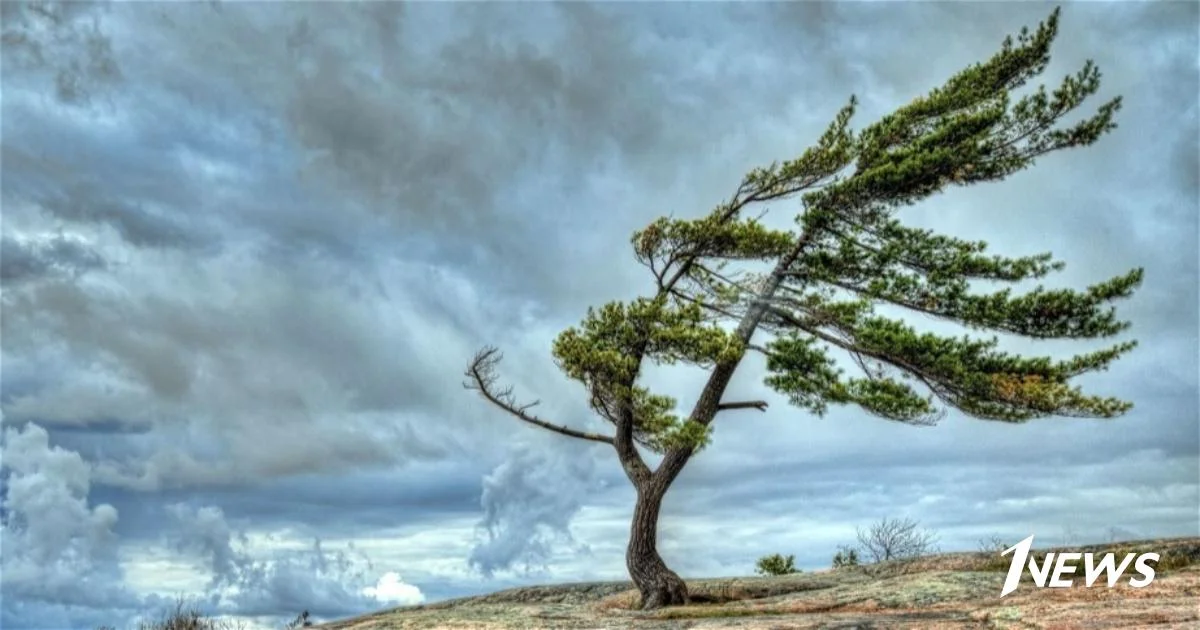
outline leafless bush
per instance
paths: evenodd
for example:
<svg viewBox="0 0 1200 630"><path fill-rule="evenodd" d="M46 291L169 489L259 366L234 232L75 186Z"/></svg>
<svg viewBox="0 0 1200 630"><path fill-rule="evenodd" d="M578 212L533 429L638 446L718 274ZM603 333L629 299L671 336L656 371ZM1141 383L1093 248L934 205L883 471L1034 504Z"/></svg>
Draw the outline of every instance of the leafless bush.
<svg viewBox="0 0 1200 630"><path fill-rule="evenodd" d="M980 540L978 544L979 553L988 556L1001 553L1011 546L1003 538L998 535L994 535Z"/></svg>
<svg viewBox="0 0 1200 630"><path fill-rule="evenodd" d="M137 630L247 630L244 622L230 622L206 617L195 607L188 604L183 598L179 598L176 602L174 609L164 614L160 620L151 622L143 622L138 625ZM306 611L291 623L300 625L289 625L288 629L313 626ZM103 625L98 627L94 630L116 630L113 626Z"/></svg>
<svg viewBox="0 0 1200 630"><path fill-rule="evenodd" d="M858 542L865 555L874 563L879 564L899 561L904 562L917 559L935 551L936 536L931 531L920 529L918 521L907 519L884 519L872 525L867 530L857 529Z"/></svg>
<svg viewBox="0 0 1200 630"><path fill-rule="evenodd" d="M978 556L980 560L979 570L994 571L1007 570L1012 558L1000 555L1012 545L998 535L993 535L978 542Z"/></svg>
<svg viewBox="0 0 1200 630"><path fill-rule="evenodd" d="M177 602L174 610L168 613L160 620L156 622L143 623L139 625L139 630L240 630L243 626L218 621L204 616L197 608L188 605L181 597Z"/></svg>

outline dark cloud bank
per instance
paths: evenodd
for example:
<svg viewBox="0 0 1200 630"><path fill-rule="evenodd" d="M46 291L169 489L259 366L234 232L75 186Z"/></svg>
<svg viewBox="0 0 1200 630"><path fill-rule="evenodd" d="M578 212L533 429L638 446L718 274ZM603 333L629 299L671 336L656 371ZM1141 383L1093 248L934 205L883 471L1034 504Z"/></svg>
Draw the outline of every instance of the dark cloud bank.
<svg viewBox="0 0 1200 630"><path fill-rule="evenodd" d="M464 363L481 343L502 344L507 378L564 423L590 423L576 389L558 375L548 355L549 340L592 304L632 296L648 286L624 246L629 232L661 214L695 215L727 195L744 170L801 152L852 92L861 98L860 127L992 52L1004 35L1044 18L1052 6L1031 3L470 5L196 3L56 4L5 2L3 12L0 277L2 297L3 522L0 624L7 628L85 628L155 614L183 593L211 612L273 625L306 607L322 618L534 582L620 577L631 493L607 451L559 441L497 416L459 387ZM1058 281L1081 286L1144 265L1147 285L1123 309L1142 345L1128 360L1087 383L1136 401L1136 411L1116 421L1047 421L1011 427L951 417L933 430L891 426L844 409L815 420L773 399L771 411L718 424L715 446L692 464L666 502L661 539L668 560L690 575L745 574L763 553L795 553L802 567L821 567L858 526L884 516L910 515L939 530L944 548L971 548L984 536L1098 539L1200 534L1198 391L1198 9L1194 3L1068 4L1048 83L1094 58L1105 74L1104 97L1125 94L1119 129L1092 149L1052 157L1003 184L947 194L911 211L909 219L1016 255L1051 250L1070 265ZM693 391L699 375L672 371L654 375L657 385L683 395ZM738 376L734 392L761 394L755 367Z"/></svg>

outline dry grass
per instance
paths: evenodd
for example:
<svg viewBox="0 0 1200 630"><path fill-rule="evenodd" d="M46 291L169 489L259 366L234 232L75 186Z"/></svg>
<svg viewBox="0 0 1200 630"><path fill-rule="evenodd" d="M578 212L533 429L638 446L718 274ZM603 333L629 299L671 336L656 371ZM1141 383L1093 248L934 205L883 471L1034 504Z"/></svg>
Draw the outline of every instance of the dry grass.
<svg viewBox="0 0 1200 630"><path fill-rule="evenodd" d="M205 616L197 609L189 605L181 599L177 603L174 610L164 614L160 620L151 622L143 622L138 625L137 630L244 630L244 624L212 619ZM110 626L100 626L96 630L117 630Z"/></svg>
<svg viewBox="0 0 1200 630"><path fill-rule="evenodd" d="M184 599L179 599L173 610L166 613L157 621L143 622L138 625L136 630L245 630L245 624L241 622L233 622L206 617L195 607L188 604ZM284 630L296 630L312 626L308 611L304 611L293 621L286 626ZM95 630L117 630L112 626L99 626Z"/></svg>
<svg viewBox="0 0 1200 630"><path fill-rule="evenodd" d="M1200 566L1200 544L1194 539L1171 539L1159 541L1047 549L1031 551L1030 555L1040 565L1045 561L1047 553L1069 551L1099 554L1114 553L1119 562L1130 554L1137 555L1152 552L1161 554L1158 562L1152 563L1157 575L1188 568ZM1000 556L1001 549L993 551L982 551L974 555L974 562L964 554L949 554L932 557L921 563L921 570L928 570L931 566L940 564L940 569L994 571L1008 571L1013 556Z"/></svg>

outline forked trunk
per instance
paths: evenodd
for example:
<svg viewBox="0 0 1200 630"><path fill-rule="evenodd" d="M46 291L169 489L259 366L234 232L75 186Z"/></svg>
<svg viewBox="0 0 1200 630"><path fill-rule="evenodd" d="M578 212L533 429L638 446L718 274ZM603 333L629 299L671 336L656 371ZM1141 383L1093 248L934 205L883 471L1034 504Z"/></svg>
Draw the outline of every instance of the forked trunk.
<svg viewBox="0 0 1200 630"><path fill-rule="evenodd" d="M641 609L648 610L662 607L687 604L689 599L686 584L677 574L668 568L658 553L656 546L658 517L665 490L648 485L639 489L632 521L631 532L626 558L628 571L641 596Z"/></svg>

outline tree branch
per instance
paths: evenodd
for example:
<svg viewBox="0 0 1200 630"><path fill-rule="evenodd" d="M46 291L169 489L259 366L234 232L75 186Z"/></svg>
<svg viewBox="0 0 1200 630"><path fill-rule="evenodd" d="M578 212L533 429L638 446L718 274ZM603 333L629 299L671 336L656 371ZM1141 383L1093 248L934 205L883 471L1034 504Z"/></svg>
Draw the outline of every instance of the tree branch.
<svg viewBox="0 0 1200 630"><path fill-rule="evenodd" d="M885 364L894 366L910 374L928 388L935 396L953 406L954 400L944 384L937 383L921 368L896 357L892 357L860 347L853 341L839 339L801 321L785 311L775 308L771 308L772 314L785 320L795 327L824 342L848 352L869 378L874 377L862 361L863 356L870 357ZM922 423L908 423L920 426Z"/></svg>
<svg viewBox="0 0 1200 630"><path fill-rule="evenodd" d="M561 425L550 423L528 413L527 410L537 405L537 401L521 405L516 403L510 387L497 391L494 386L496 381L495 366L502 357L496 348L488 347L478 352L465 373L470 380L463 383L464 388L478 390L486 400L523 421L565 436L613 445L613 438L599 434L580 431Z"/></svg>
<svg viewBox="0 0 1200 630"><path fill-rule="evenodd" d="M634 430L634 418L632 408L627 404L622 407L616 427L617 432L613 443L623 469L634 486L640 491L651 477L652 473L637 449L633 436Z"/></svg>
<svg viewBox="0 0 1200 630"><path fill-rule="evenodd" d="M760 401L750 401L726 403L722 403L718 405L717 410L720 411L744 409L756 409L763 412L767 411L768 403L765 401L758 400Z"/></svg>
<svg viewBox="0 0 1200 630"><path fill-rule="evenodd" d="M741 344L745 345L750 343L754 333L769 311L769 302L783 282L784 277L791 266L803 253L813 236L809 233L802 233L792 250L779 260L767 281L741 319L734 335ZM742 358L743 353L734 358L719 362L713 367L708 380L689 417L689 421L695 422L705 427L710 425L719 409L720 401ZM669 450L654 475L657 481L669 486L682 470L694 452L694 448L684 447Z"/></svg>

